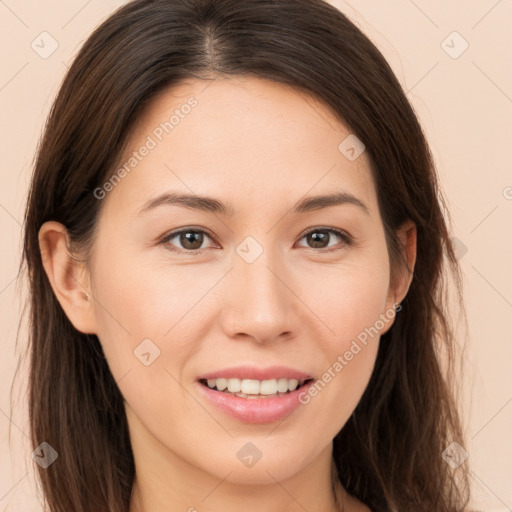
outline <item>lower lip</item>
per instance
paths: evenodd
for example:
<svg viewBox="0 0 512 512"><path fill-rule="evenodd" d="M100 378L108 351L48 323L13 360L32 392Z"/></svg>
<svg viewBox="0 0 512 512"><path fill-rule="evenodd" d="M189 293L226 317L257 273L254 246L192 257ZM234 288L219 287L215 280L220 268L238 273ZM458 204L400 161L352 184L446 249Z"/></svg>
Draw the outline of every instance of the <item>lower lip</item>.
<svg viewBox="0 0 512 512"><path fill-rule="evenodd" d="M227 393L214 390L202 384L198 380L199 391L212 403L225 413L237 419L247 423L259 424L276 422L284 419L302 404L299 400L299 395L307 391L314 382L313 380L300 388L281 396L270 398L247 399Z"/></svg>

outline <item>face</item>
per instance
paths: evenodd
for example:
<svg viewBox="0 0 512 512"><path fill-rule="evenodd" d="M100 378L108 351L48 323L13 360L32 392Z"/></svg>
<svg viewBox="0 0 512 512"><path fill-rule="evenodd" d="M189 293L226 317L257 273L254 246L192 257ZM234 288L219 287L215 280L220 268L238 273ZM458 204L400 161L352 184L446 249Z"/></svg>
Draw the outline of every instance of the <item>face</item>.
<svg viewBox="0 0 512 512"><path fill-rule="evenodd" d="M393 304L401 299L390 286L390 264L374 186L366 153L349 159L342 143L351 132L327 107L311 97L287 86L254 78L217 79L212 82L188 81L159 95L135 127L118 167L118 177L96 191L102 207L88 268L93 301L94 332L98 335L113 375L123 395L134 444L155 447L152 457L176 461L230 482L260 483L288 478L312 464L327 449L354 410L370 378L378 350L379 336L392 325ZM313 197L344 193L341 201L311 201ZM231 389L232 393L208 388L208 384ZM191 195L194 200L176 200L177 195ZM217 202L197 200L204 195Z"/></svg>

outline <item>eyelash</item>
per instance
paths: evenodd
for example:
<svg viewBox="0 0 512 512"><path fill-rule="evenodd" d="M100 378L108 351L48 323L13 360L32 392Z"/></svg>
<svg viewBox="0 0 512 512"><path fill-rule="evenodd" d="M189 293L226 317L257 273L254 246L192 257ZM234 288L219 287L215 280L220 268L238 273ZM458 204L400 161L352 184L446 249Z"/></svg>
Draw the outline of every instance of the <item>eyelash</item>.
<svg viewBox="0 0 512 512"><path fill-rule="evenodd" d="M175 248L169 244L169 240L170 240L183 233L193 232L206 235L213 240L216 240L209 232L203 229L189 228L184 228L165 235L164 237L160 239L159 243L164 245L173 252L180 254L194 255L199 253L205 249L191 250L181 250ZM353 245L353 240L351 236L344 232L334 228L328 228L318 227L308 231L301 236L300 240L301 240L310 234L317 232L323 232L332 233L339 237L343 242L343 246L329 249L320 249L308 248L317 252L328 253L340 250L347 246Z"/></svg>

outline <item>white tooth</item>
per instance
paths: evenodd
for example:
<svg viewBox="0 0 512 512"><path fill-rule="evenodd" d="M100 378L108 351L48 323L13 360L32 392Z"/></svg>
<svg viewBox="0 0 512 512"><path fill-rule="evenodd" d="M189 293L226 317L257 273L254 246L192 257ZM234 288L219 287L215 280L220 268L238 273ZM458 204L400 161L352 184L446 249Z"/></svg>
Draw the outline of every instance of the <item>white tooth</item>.
<svg viewBox="0 0 512 512"><path fill-rule="evenodd" d="M216 379L216 386L219 391L222 391L226 389L228 385L228 383L227 379L223 378L220 378Z"/></svg>
<svg viewBox="0 0 512 512"><path fill-rule="evenodd" d="M246 398L249 396L247 394L243 393L237 393L234 395L239 397Z"/></svg>
<svg viewBox="0 0 512 512"><path fill-rule="evenodd" d="M260 394L265 395L269 395L274 394L276 393L278 389L277 381L276 379L273 379L269 380L265 380L261 382L260 389Z"/></svg>
<svg viewBox="0 0 512 512"><path fill-rule="evenodd" d="M243 379L241 382L241 389L242 393L248 394L252 394L256 395L260 393L260 382L259 380L247 379Z"/></svg>
<svg viewBox="0 0 512 512"><path fill-rule="evenodd" d="M267 396L272 395L282 396L288 392L296 390L299 385L303 385L304 380L291 379L283 378L260 381L255 379L221 378L216 379L208 379L207 383L210 388L216 387L219 391L228 391L244 398L253 398L263 395Z"/></svg>
<svg viewBox="0 0 512 512"><path fill-rule="evenodd" d="M281 378L277 380L277 391L282 392L287 392L289 388L288 381L289 380L285 378Z"/></svg>
<svg viewBox="0 0 512 512"><path fill-rule="evenodd" d="M229 378L228 381L227 387L229 392L235 393L239 393L241 390L241 380L237 378Z"/></svg>
<svg viewBox="0 0 512 512"><path fill-rule="evenodd" d="M289 379L288 382L288 390L290 391L294 391L298 386L299 381L295 379Z"/></svg>

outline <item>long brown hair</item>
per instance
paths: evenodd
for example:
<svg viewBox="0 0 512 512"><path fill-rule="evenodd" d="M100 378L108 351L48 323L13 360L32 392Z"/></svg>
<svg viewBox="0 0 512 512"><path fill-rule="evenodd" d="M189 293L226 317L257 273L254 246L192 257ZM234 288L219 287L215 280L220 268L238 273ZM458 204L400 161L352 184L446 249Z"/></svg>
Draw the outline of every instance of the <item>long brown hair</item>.
<svg viewBox="0 0 512 512"><path fill-rule="evenodd" d="M26 209L23 257L30 285L30 360L29 405L32 447L47 441L60 455L48 469L38 468L46 505L53 512L128 512L134 475L134 463L121 393L110 372L97 336L78 333L61 309L43 269L37 231L45 221L54 220L66 225L74 247L88 248L97 223L100 204L93 192L113 174L126 141L146 105L160 92L188 78L212 79L218 76L242 75L265 78L306 91L326 103L365 145L377 191L393 275L402 267L396 230L409 219L417 226L417 257L411 286L391 329L382 336L373 375L357 408L333 441L334 478L374 511L454 512L465 510L469 495L466 463L455 469L443 460L443 453L452 442L465 446L454 391L441 366L453 369L456 341L447 311L445 269L451 271L455 288L462 299L462 279L448 229L449 222L428 144L416 116L392 70L378 49L343 13L322 0L135 0L120 8L90 35L70 67L53 105L38 150Z"/></svg>

